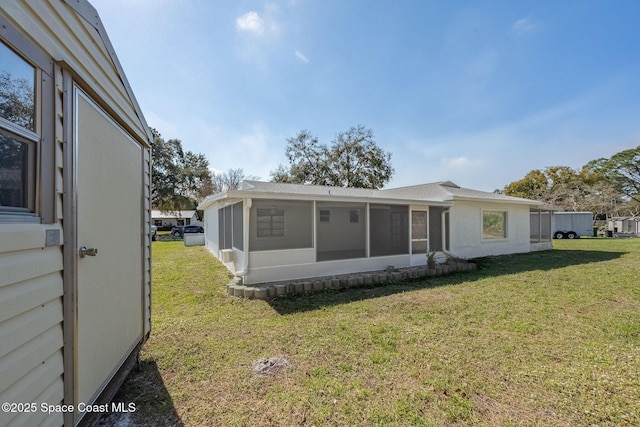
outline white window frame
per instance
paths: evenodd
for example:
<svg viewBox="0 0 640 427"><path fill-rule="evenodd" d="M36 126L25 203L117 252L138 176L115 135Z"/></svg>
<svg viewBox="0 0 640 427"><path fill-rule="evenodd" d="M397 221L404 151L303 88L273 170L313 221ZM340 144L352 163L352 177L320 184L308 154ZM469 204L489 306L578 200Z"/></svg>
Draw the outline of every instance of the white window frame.
<svg viewBox="0 0 640 427"><path fill-rule="evenodd" d="M410 221L411 221L409 230L410 234L410 248L411 254L414 254L413 247L413 242L426 242L426 249L424 253L425 254L429 253L430 249L429 240L429 213L428 209L411 209L410 214ZM422 238L413 238L413 212L424 212L426 216L426 223L425 225L426 237ZM416 254L424 254L421 252L416 252Z"/></svg>
<svg viewBox="0 0 640 427"><path fill-rule="evenodd" d="M508 239L508 210L490 209L483 209L481 212L481 240L484 242L491 242L504 241ZM485 213L502 214L503 218L503 235L500 237L485 237Z"/></svg>

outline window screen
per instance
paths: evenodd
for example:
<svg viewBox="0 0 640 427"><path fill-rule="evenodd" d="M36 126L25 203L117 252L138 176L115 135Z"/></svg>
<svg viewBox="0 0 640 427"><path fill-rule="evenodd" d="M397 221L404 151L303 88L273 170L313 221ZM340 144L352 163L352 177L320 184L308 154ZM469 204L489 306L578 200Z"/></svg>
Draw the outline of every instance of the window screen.
<svg viewBox="0 0 640 427"><path fill-rule="evenodd" d="M243 245L244 244L243 239L243 206L242 201L231 206L232 210L233 224L233 234L232 238L233 242L232 245L236 248L240 250L244 250Z"/></svg>
<svg viewBox="0 0 640 427"><path fill-rule="evenodd" d="M380 205L370 205L370 250L371 256L381 256L388 255L405 254L409 253L409 213L408 206Z"/></svg>

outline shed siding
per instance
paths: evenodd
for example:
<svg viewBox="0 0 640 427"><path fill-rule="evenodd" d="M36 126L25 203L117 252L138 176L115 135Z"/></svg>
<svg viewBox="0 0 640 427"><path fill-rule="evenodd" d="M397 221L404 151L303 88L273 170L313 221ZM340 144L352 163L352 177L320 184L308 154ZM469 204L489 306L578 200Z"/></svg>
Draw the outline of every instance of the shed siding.
<svg viewBox="0 0 640 427"><path fill-rule="evenodd" d="M0 269L3 273L0 277L0 371L0 402L10 402L61 403L63 399L63 357L62 302L63 290L62 267L62 249L61 245L45 247L47 229L61 230L56 225L27 225L5 224L0 226ZM39 425L46 415L39 412L31 414L1 414L0 426L17 425ZM56 415L46 421L58 425L62 424L62 416Z"/></svg>
<svg viewBox="0 0 640 427"><path fill-rule="evenodd" d="M143 299L145 306L143 324L143 334L145 337L150 333L151 327L150 318L151 320L151 255L151 189L151 153L149 149L144 149L143 164L143 174L144 210L145 214L143 220L143 226L145 231L143 239L144 250L143 259L143 278L144 282Z"/></svg>
<svg viewBox="0 0 640 427"><path fill-rule="evenodd" d="M59 0L43 1L0 1L0 14L10 22L12 26L55 61L54 72L54 134L55 138L54 159L54 197L51 201L54 211L53 224L0 224L0 354L0 401L60 404L64 402L63 359L63 227L65 223L63 206L65 141L63 118L65 114L63 100L63 70L72 70L75 79L145 148L142 177L144 184L144 208L149 212L150 182L150 163L149 140L145 122L126 87L126 77L121 74L119 64L114 64L109 51L111 47L97 16L89 22L77 14L70 6L76 3ZM0 427L29 425L58 426L63 425L63 414L38 412L32 413L12 414L0 413ZM150 235L146 232L143 241L145 248L143 269L145 286L143 291L146 298L144 332L148 335L150 328ZM46 230L58 230L61 240L52 246L46 246ZM149 215L144 218L144 230L149 230Z"/></svg>

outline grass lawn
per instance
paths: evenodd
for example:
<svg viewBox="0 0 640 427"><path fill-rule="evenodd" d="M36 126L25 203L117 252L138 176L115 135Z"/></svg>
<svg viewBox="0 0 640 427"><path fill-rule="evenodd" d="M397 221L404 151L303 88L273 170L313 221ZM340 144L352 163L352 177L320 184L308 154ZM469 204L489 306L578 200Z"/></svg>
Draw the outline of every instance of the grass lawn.
<svg viewBox="0 0 640 427"><path fill-rule="evenodd" d="M244 300L225 295L228 272L201 247L184 247L182 242L153 242L153 312L151 337L142 351L142 370L131 375L116 399L137 404L134 422L141 425L232 426L355 426L532 425L565 426L640 426L640 239L581 239L570 241L554 241L554 251L481 259L477 271L392 286L327 292L272 301ZM269 376L256 376L252 365L257 359L285 355L292 367Z"/></svg>

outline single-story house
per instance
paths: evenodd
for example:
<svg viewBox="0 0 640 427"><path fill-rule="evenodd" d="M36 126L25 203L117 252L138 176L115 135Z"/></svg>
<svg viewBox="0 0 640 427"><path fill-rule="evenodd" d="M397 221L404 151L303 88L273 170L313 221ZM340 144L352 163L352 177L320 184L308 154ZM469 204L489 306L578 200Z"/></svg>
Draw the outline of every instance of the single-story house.
<svg viewBox="0 0 640 427"><path fill-rule="evenodd" d="M426 264L426 254L430 252L462 258L467 258L551 249L551 209L536 201L463 188L449 181L389 189L378 190L246 181L237 189L209 196L197 207L204 210L205 246L237 276L241 276L245 285L320 276L379 270L389 266L406 267Z"/></svg>
<svg viewBox="0 0 640 427"><path fill-rule="evenodd" d="M101 415L97 405L108 403L137 361L139 351L150 333L150 207L151 133L96 10L85 0L0 0L0 203L0 401L14 405L0 411L0 426L75 426L90 423ZM118 232L104 232L114 222L118 225Z"/></svg>
<svg viewBox="0 0 640 427"><path fill-rule="evenodd" d="M152 224L160 228L165 228L169 229L176 226L197 225L203 226L203 222L198 219L196 212L196 210L181 210L173 211L151 210L151 216Z"/></svg>
<svg viewBox="0 0 640 427"><path fill-rule="evenodd" d="M607 229L614 233L631 234L640 236L640 217L612 217L607 220Z"/></svg>

